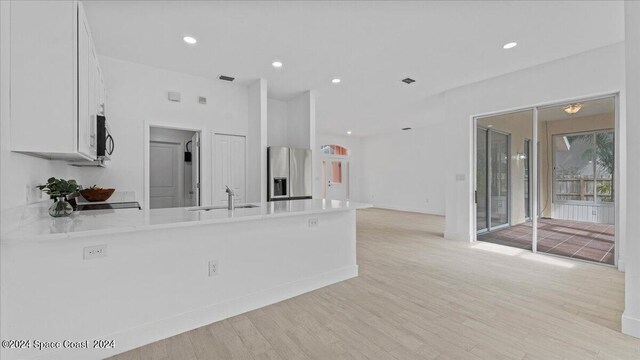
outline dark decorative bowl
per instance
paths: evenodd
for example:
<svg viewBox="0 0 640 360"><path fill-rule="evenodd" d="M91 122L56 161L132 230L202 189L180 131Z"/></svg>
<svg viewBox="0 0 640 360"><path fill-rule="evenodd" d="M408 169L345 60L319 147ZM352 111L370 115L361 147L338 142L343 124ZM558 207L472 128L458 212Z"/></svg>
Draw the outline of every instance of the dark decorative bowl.
<svg viewBox="0 0 640 360"><path fill-rule="evenodd" d="M84 189L79 192L87 201L91 202L95 202L106 201L114 193L115 189L109 189L105 188L99 189L88 189Z"/></svg>

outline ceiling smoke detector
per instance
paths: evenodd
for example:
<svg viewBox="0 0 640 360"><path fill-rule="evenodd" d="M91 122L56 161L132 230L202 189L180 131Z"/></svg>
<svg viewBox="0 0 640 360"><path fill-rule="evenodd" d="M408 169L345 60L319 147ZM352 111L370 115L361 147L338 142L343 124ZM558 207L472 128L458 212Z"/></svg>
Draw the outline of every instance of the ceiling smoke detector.
<svg viewBox="0 0 640 360"><path fill-rule="evenodd" d="M570 114L575 114L580 111L583 106L583 104L581 103L575 103L566 106L562 109L567 113Z"/></svg>
<svg viewBox="0 0 640 360"><path fill-rule="evenodd" d="M415 82L415 80L411 78L408 77L402 80L401 81L407 84L411 84Z"/></svg>
<svg viewBox="0 0 640 360"><path fill-rule="evenodd" d="M218 78L221 80L232 82L236 79L235 78L230 76L222 75L221 74Z"/></svg>

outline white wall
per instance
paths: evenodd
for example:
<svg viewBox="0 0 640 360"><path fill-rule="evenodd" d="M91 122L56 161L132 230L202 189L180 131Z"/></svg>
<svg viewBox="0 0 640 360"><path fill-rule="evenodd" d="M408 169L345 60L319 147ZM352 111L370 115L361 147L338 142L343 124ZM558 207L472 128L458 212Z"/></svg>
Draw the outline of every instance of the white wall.
<svg viewBox="0 0 640 360"><path fill-rule="evenodd" d="M100 57L100 62L104 72L107 86L107 117L110 122L115 141L115 150L108 168L104 169L79 169L77 177L80 183L102 184L126 191L135 191L139 200L143 201L145 172L145 150L148 146L145 132L146 126L153 125L194 130L202 130L201 149L202 159L201 163L202 203L206 205L211 203L212 162L210 158L213 132L242 135L246 136L248 131L248 88L211 79L189 75L107 57ZM167 99L167 91L179 91L182 95L182 102L172 102ZM208 104L204 105L198 103L198 96L205 96Z"/></svg>
<svg viewBox="0 0 640 360"><path fill-rule="evenodd" d="M287 102L287 140L288 146L295 148L310 148L311 133L310 132L310 122L311 92L308 91L292 99Z"/></svg>
<svg viewBox="0 0 640 360"><path fill-rule="evenodd" d="M626 85L627 97L634 100L627 103L627 115L629 119L627 123L627 150L629 155L627 165L627 180L629 184L640 184L640 168L637 156L640 152L640 143L637 138L640 131L640 2L625 1L626 59ZM636 221L640 218L640 186L629 186L626 193L627 197L627 215L630 220L627 224L627 239L625 255L625 311L622 318L622 332L633 336L640 337L640 222Z"/></svg>
<svg viewBox="0 0 640 360"><path fill-rule="evenodd" d="M9 97L10 81L9 12L10 2L2 1L0 5L0 190L0 210L4 210L41 200L41 192L35 186L44 183L51 176L62 178L73 177L75 169L70 167L67 162L59 161L52 161L16 153L10 152L10 118Z"/></svg>
<svg viewBox="0 0 640 360"><path fill-rule="evenodd" d="M287 142L287 102L282 100L272 99L268 99L268 105L267 109L268 117L268 137L267 146L289 146Z"/></svg>
<svg viewBox="0 0 640 360"><path fill-rule="evenodd" d="M444 215L445 211L445 199L444 194L446 165L450 158L446 151L448 139L443 136L445 129L445 124L437 124L426 127L416 128L408 131L396 130L389 133L366 138L362 140L362 150L364 154L363 171L361 175L362 193L362 200L372 204L377 207Z"/></svg>

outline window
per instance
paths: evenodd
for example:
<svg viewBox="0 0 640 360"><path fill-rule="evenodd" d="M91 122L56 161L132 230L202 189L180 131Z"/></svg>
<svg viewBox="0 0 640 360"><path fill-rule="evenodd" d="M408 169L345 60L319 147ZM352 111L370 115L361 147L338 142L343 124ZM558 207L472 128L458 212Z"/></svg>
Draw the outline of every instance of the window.
<svg viewBox="0 0 640 360"><path fill-rule="evenodd" d="M351 151L347 148L339 145L324 145L322 146L321 147L321 153L328 155L330 155L349 156Z"/></svg>
<svg viewBox="0 0 640 360"><path fill-rule="evenodd" d="M613 203L614 199L614 133L612 129L600 131L553 136L554 156L554 201L558 202Z"/></svg>

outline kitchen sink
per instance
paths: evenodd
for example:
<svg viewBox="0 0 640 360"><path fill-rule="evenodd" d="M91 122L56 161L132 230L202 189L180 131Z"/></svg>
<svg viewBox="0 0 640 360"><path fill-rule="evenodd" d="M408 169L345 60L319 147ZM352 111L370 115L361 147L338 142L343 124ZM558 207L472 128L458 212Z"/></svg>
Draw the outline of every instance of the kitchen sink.
<svg viewBox="0 0 640 360"><path fill-rule="evenodd" d="M206 206L196 207L186 208L186 210L191 211L201 211L222 210L228 210L227 206L223 205L218 205L220 206ZM253 208L258 207L258 205L250 204L243 204L241 205L236 205L234 209Z"/></svg>

